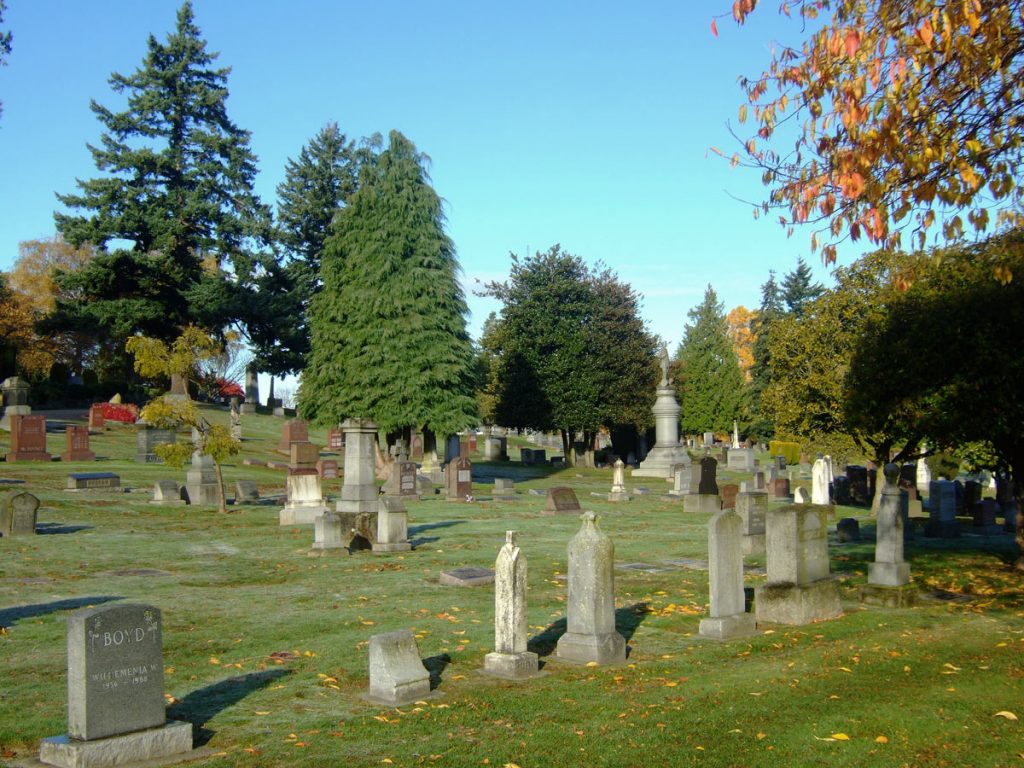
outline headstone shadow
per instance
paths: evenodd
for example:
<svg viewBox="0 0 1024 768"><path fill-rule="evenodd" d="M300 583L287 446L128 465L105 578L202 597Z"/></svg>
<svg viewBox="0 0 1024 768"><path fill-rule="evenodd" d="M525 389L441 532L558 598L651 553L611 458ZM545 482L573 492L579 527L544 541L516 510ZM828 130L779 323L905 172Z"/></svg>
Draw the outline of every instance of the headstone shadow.
<svg viewBox="0 0 1024 768"><path fill-rule="evenodd" d="M451 658L449 654L446 653L426 658L422 660L423 665L427 670L430 676L430 689L434 690L440 685L442 672L451 662Z"/></svg>
<svg viewBox="0 0 1024 768"><path fill-rule="evenodd" d="M414 535L438 528L444 528L456 525L462 524L466 521L454 520L456 521L443 521L412 526L408 526L407 535L410 546L415 547L439 541L441 537L435 536L422 536L417 538L413 538Z"/></svg>
<svg viewBox="0 0 1024 768"><path fill-rule="evenodd" d="M122 599L120 596L92 596L90 597L73 598L46 603L33 604L0 609L0 627L9 627L16 621L28 618L33 618L60 611L76 610L85 607Z"/></svg>
<svg viewBox="0 0 1024 768"><path fill-rule="evenodd" d="M195 748L203 746L212 738L214 732L203 727L210 720L222 711L234 705L253 692L292 672L285 669L271 669L228 678L196 690L171 705L167 710L168 719L190 722L193 727Z"/></svg>
<svg viewBox="0 0 1024 768"><path fill-rule="evenodd" d="M640 602L632 605L619 608L615 611L615 629L628 642L644 619L652 611L646 602ZM554 651L560 638L567 630L567 618L561 618L552 623L541 632L528 640L527 645L527 650L537 654L541 658L551 655Z"/></svg>

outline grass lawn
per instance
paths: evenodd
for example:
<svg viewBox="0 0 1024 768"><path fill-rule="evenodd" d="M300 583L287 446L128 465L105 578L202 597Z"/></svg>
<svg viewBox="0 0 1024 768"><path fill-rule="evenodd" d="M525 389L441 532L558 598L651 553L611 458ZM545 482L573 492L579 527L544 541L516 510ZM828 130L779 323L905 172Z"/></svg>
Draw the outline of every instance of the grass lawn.
<svg viewBox="0 0 1024 768"><path fill-rule="evenodd" d="M191 721L210 754L198 766L665 766L1024 766L1024 724L1006 715L1024 716L1024 586L1008 564L1013 554L1012 536L930 540L919 535L906 547L921 601L907 610L862 606L856 598L873 554L869 510L839 507L835 517L860 517L864 542L829 546L845 612L839 619L801 627L762 627L755 638L721 644L698 638L697 627L708 606L706 516L689 515L659 495L668 485L651 478L627 480L627 487L648 486L653 492L616 505L590 495L610 489L611 470L541 470L478 461L474 467L476 503L449 503L440 496L408 504L412 553L309 559L313 526L279 527L276 504L241 505L225 516L211 508L165 507L150 504L155 479L184 480L185 471L134 463L135 429L115 424L91 443L101 460L91 464L0 464L0 476L41 497L40 536L0 540L0 763L33 758L43 737L66 733L66 616L73 609L119 599L154 604L163 611L165 682L171 718ZM553 660L553 645L564 628L566 544L580 525L576 516L542 517L543 499L526 490L569 484L616 544L616 617L631 649L626 667L572 667ZM509 683L479 674L493 640L493 589L440 586L439 571L467 565L491 567L508 529L516 529L529 566L531 649L540 652L546 675L527 682ZM369 635L411 628L436 685L435 697L398 710L364 703ZM231 497L236 478L256 479L262 494L284 493L283 472L242 465L243 457L274 459L282 419L246 415L244 453L224 470ZM115 471L130 492L68 492L63 490L70 471ZM493 476L516 477L519 500L499 503L486 500ZM63 436L50 433L49 451L63 452ZM341 480L325 481L328 495L338 497ZM324 445L325 432L312 429L310 439ZM748 588L764 577L747 575Z"/></svg>

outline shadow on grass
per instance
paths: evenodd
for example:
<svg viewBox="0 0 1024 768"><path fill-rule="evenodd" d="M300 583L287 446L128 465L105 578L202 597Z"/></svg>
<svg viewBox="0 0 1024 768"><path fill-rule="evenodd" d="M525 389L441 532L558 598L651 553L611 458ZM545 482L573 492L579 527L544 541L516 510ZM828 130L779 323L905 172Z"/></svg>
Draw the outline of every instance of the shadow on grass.
<svg viewBox="0 0 1024 768"><path fill-rule="evenodd" d="M290 670L282 669L273 669L231 677L194 691L167 708L167 719L186 721L193 725L194 744L197 748L206 744L215 733L203 727L210 719L255 691L286 675L291 674Z"/></svg>
<svg viewBox="0 0 1024 768"><path fill-rule="evenodd" d="M444 670L451 662L451 658L449 654L445 653L423 659L422 663L427 670L430 676L430 689L434 690L441 684L441 676Z"/></svg>
<svg viewBox="0 0 1024 768"><path fill-rule="evenodd" d="M462 524L466 521L457 520L453 521L443 521L413 526L409 526L407 535L410 545L415 547L434 542L439 541L441 537L433 536L425 536L413 539L412 536L430 530L440 528L444 528L456 525Z"/></svg>
<svg viewBox="0 0 1024 768"><path fill-rule="evenodd" d="M0 627L9 627L15 621L42 616L59 611L72 610L122 599L120 596L93 596L89 597L74 598L45 603L34 604L0 609Z"/></svg>
<svg viewBox="0 0 1024 768"><path fill-rule="evenodd" d="M620 608L615 611L615 629L628 642L635 633L637 628L647 615L651 612L648 603L640 602ZM567 631L567 621L564 617L551 624L539 634L528 640L527 649L542 658L553 653L561 636Z"/></svg>
<svg viewBox="0 0 1024 768"><path fill-rule="evenodd" d="M93 526L87 525L64 525L57 523L37 523L36 528L36 534L43 535L68 534L83 530L88 530L93 528Z"/></svg>

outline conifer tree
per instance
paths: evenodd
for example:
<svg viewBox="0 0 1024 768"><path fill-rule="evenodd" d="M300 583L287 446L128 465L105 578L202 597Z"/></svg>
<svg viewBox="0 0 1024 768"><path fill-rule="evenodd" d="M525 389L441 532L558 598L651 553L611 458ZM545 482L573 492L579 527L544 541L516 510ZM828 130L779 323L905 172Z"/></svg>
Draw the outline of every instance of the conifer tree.
<svg viewBox="0 0 1024 768"><path fill-rule="evenodd" d="M443 436L472 425L477 416L474 394L474 355L466 327L466 300L457 279L458 267L453 243L445 233L441 200L429 184L424 157L402 133L391 131L388 148L362 170L359 189L337 217L321 258L322 289L312 300L310 311L311 348L301 382L298 405L303 416L322 424L335 424L347 418L371 418L388 432L421 426Z"/></svg>
<svg viewBox="0 0 1024 768"><path fill-rule="evenodd" d="M172 339L191 318L215 311L186 302L186 295L204 276L203 259L230 264L236 277L243 280L254 273L253 246L269 240L269 210L260 203L253 190L257 162L249 146L249 134L230 121L226 109L228 68L214 68L217 53L209 53L194 20L191 3L187 0L178 11L176 28L163 44L150 35L143 65L129 76L114 73L109 80L114 92L127 95L127 109L117 113L93 101L91 107L104 129L99 146L89 146L97 167L106 175L78 182L80 192L57 196L63 204L84 214L55 213L57 228L74 247L88 242L104 253L110 241L130 241L132 270L161 280L170 290L160 299L166 318L159 335ZM119 291L115 277L101 274L110 261L99 258L89 265L84 282L99 287L100 294L80 294L80 309L87 315L93 301L117 301L124 305L122 313L130 315L132 301L154 299Z"/></svg>
<svg viewBox="0 0 1024 768"><path fill-rule="evenodd" d="M802 256L797 258L797 266L784 276L781 288L781 297L788 311L798 317L802 315L804 306L824 293L824 287L819 283L813 281L813 274Z"/></svg>
<svg viewBox="0 0 1024 768"><path fill-rule="evenodd" d="M712 287L708 285L702 303L690 310L683 340L677 352L676 358L680 365L682 377L680 384L681 428L684 433L692 434L707 431L729 432L734 419L745 419L744 409L746 394L745 385L736 355L728 336L728 327L722 305Z"/></svg>
<svg viewBox="0 0 1024 768"><path fill-rule="evenodd" d="M762 415L761 400L762 393L771 381L772 373L769 339L773 322L785 314L781 291L775 279L775 272L770 269L768 279L761 287L761 301L753 327L755 337L753 347L753 362L750 373L749 396L752 417L751 432L763 440L774 436L774 424Z"/></svg>

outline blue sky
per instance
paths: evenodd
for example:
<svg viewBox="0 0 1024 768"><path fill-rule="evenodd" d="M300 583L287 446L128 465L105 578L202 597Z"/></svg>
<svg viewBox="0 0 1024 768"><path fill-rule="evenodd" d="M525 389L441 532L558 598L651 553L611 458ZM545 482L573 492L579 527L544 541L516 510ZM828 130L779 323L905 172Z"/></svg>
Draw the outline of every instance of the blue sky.
<svg viewBox="0 0 1024 768"><path fill-rule="evenodd" d="M257 191L271 205L286 162L330 120L352 138L398 128L432 158L433 186L446 201L449 234L456 244L469 300L473 336L496 302L472 296L477 282L506 277L510 251L522 254L558 244L592 263L602 260L641 293L648 326L675 347L682 335L687 313L711 283L727 307L756 305L769 269L786 273L802 255L825 283L829 273L809 250L809 231L789 237L773 220L754 220L746 200L760 201L765 195L758 173L734 168L707 149L735 150L726 127L743 99L736 77L757 75L767 66L773 41L796 44L800 29L766 5L742 28L719 18L717 39L710 32L711 18L732 6L725 0L670 2L374 2L194 0L196 22L221 65L231 66L229 115L251 134L260 169ZM10 269L20 241L53 235L54 192L74 192L76 179L98 175L85 144L98 142L101 127L89 108L90 98L116 110L123 105L107 84L111 72L131 73L140 65L149 33L162 40L175 24L177 0L7 0L4 27L14 33L13 52L0 72L0 169L0 269ZM840 251L841 262L858 256Z"/></svg>

